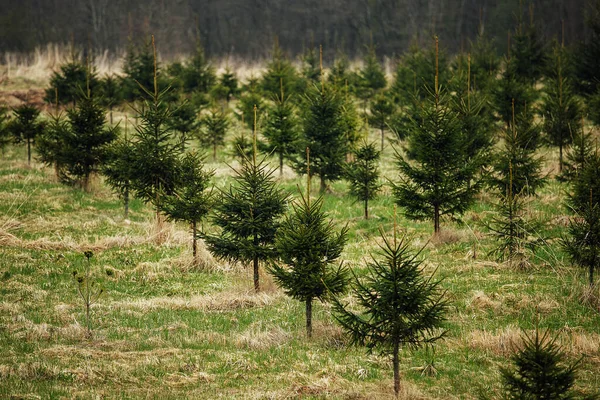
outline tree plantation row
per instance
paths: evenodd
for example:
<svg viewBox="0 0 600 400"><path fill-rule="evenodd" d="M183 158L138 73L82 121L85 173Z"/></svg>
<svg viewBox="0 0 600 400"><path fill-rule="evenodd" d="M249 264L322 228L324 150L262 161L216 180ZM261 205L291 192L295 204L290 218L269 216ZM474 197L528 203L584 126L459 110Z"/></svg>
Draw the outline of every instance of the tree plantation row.
<svg viewBox="0 0 600 400"><path fill-rule="evenodd" d="M596 48L569 49L559 42L547 43L540 38L534 25L518 19L503 60L496 56L490 39L481 34L468 53L447 59L436 36L428 49L411 48L399 61L393 81L388 82L372 45L361 70L353 72L341 54L329 71L323 68L321 53L309 48L299 72L275 44L272 58L263 74L240 85L234 71L228 69L218 78L200 45L191 60L163 67L157 61L154 37L148 47L129 48L122 76L97 77L90 62L76 56L55 73L45 94L50 110L46 115L28 104L0 114L0 144L26 143L29 162L33 156L54 170L60 182L90 191L90 179L98 173L123 201L126 219L131 196L153 207L158 218L185 222L191 227L194 261L201 265L196 242L200 238L216 259L252 266L254 290L261 291L261 264L287 295L304 303L307 337L312 337L313 300L332 303L334 317L350 338L350 342L392 356L395 394L400 392L399 350L431 344L446 335L444 324L450 301L436 280L423 275L420 256L394 226L392 238L383 232L380 252L368 263L366 275L359 277L340 260L349 229L336 227L322 209L323 197L312 198L311 177L318 177L321 196L339 179L348 180L349 194L361 202L365 219L369 218L369 204L387 184L401 213L413 220L432 220L434 235L439 235L445 219L458 218L473 206L484 189L495 194L494 216L482 223L497 244L488 256L524 271L536 248L547 245L550 238L540 236L540 223L529 216L527 202L551 179L563 180L569 189L567 205L572 214L560 245L574 264L585 269L592 289L600 256L600 159L590 126L599 122L594 110L599 98ZM549 333L536 330L514 357L516 367L501 370L508 398L568 398L579 364L566 365L562 351ZM236 128L230 156L240 162L232 164L233 182L222 189L212 189L214 172L206 167L202 149L216 158L229 130ZM93 253L85 252L86 270L72 274L86 310L87 328L91 336L90 308L103 292L93 285L90 271ZM306 188L293 195L282 189L276 177L286 165L307 179ZM380 176L380 155L388 143L394 146L396 176ZM541 147L559 147L558 172L544 173ZM380 129L381 142L368 142L368 126ZM113 124L114 108L126 111L126 120ZM350 290L356 302L350 306L339 298ZM589 20L592 27L600 27L600 20ZM270 165L272 155L278 160L275 168Z"/></svg>

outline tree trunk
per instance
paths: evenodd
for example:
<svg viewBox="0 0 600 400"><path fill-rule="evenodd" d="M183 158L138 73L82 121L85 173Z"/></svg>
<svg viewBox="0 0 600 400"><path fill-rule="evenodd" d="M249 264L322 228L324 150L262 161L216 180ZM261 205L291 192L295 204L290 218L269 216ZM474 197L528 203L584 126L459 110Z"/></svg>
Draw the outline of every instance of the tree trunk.
<svg viewBox="0 0 600 400"><path fill-rule="evenodd" d="M255 255L253 258L253 276L255 292L259 292L260 290L259 277L259 261L257 256Z"/></svg>
<svg viewBox="0 0 600 400"><path fill-rule="evenodd" d="M394 381L394 385L395 397L398 398L400 390L400 386L399 363L399 343L395 342L397 343L394 343L393 356L393 361Z"/></svg>
<svg viewBox="0 0 600 400"><path fill-rule="evenodd" d="M384 135L384 129L382 126L381 131L381 149L382 153L384 149L384 140L385 136Z"/></svg>
<svg viewBox="0 0 600 400"><path fill-rule="evenodd" d="M110 125L112 126L113 124L113 109L112 104L109 108Z"/></svg>
<svg viewBox="0 0 600 400"><path fill-rule="evenodd" d="M280 176L283 176L283 153L280 152L279 155L279 164Z"/></svg>
<svg viewBox="0 0 600 400"><path fill-rule="evenodd" d="M193 259L194 265L198 265L197 252L197 240L196 236L197 232L197 222L193 220L192 225L192 243Z"/></svg>
<svg viewBox="0 0 600 400"><path fill-rule="evenodd" d="M310 338L312 337L312 297L308 297L306 300L306 329L307 337Z"/></svg>
<svg viewBox="0 0 600 400"><path fill-rule="evenodd" d="M563 147L562 142L559 146L559 173L562 174L563 164Z"/></svg>
<svg viewBox="0 0 600 400"><path fill-rule="evenodd" d="M28 162L28 166L30 166L31 162L31 139L29 138L27 138L27 144Z"/></svg>
<svg viewBox="0 0 600 400"><path fill-rule="evenodd" d="M124 218L127 219L128 219L129 213L129 188L127 187L126 186L123 197L124 203Z"/></svg>
<svg viewBox="0 0 600 400"><path fill-rule="evenodd" d="M216 160L216 156L217 148L216 144L214 145L213 146L213 160L217 161Z"/></svg>
<svg viewBox="0 0 600 400"><path fill-rule="evenodd" d="M440 230L440 214L439 205L435 204L437 205L434 205L434 234L437 235L439 234Z"/></svg>
<svg viewBox="0 0 600 400"><path fill-rule="evenodd" d="M326 181L325 181L324 177L321 176L320 179L320 192L321 194L325 192L327 187Z"/></svg>
<svg viewBox="0 0 600 400"><path fill-rule="evenodd" d="M364 215L365 219L369 219L368 208L368 199L365 199L364 202Z"/></svg>

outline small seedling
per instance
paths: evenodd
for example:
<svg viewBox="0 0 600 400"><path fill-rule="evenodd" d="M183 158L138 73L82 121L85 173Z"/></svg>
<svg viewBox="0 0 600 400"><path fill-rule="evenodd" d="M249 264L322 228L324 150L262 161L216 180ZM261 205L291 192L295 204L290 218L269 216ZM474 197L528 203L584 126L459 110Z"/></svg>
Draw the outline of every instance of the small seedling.
<svg viewBox="0 0 600 400"><path fill-rule="evenodd" d="M86 258L84 273L80 273L74 270L72 274L77 286L78 293L82 300L85 308L86 321L87 337L92 338L92 331L90 315L91 306L96 303L104 291L104 288L97 283L98 282L91 281L91 263L90 259L94 256L91 251L86 251L83 253Z"/></svg>

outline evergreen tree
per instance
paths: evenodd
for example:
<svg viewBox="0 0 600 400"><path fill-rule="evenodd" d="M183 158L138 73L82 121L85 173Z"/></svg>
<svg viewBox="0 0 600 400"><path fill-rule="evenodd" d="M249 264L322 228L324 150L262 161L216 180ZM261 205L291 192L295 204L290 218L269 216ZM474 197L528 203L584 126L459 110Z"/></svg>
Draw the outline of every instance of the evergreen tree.
<svg viewBox="0 0 600 400"><path fill-rule="evenodd" d="M563 168L563 149L572 142L572 139L578 135L579 123L581 116L580 106L571 88L567 75L565 64L567 55L563 47L557 44L554 47L552 61L552 69L550 76L545 85L545 90L541 112L544 122L544 130L551 144L555 146L559 147L559 174L562 174Z"/></svg>
<svg viewBox="0 0 600 400"><path fill-rule="evenodd" d="M472 87L476 90L487 92L495 85L496 76L500 68L500 59L496 52L496 47L493 39L490 39L480 31L476 38L475 42L470 44L471 50L471 61Z"/></svg>
<svg viewBox="0 0 600 400"><path fill-rule="evenodd" d="M590 200L594 205L600 203L600 178L600 157L597 150L585 160L585 163L579 173L573 181L571 191L568 196L569 203L575 212L579 213L589 207ZM590 191L594 194L593 199L590 198Z"/></svg>
<svg viewBox="0 0 600 400"><path fill-rule="evenodd" d="M397 204L404 208L407 216L414 219L433 219L435 235L440 232L440 216L460 214L467 210L480 187L481 181L476 175L481 165L481 153L473 157L468 154L469 142L465 137L461 129L461 121L451 107L447 96L438 89L439 75L436 73L434 91L418 111L418 117L411 120L407 146L404 150L405 157L396 151L397 162L401 173L401 182L392 185Z"/></svg>
<svg viewBox="0 0 600 400"><path fill-rule="evenodd" d="M357 85L356 92L357 90L357 96L365 102L365 107L368 100L372 98L386 87L387 81L382 67L377 58L374 44L367 47L367 54L365 58L365 64L358 74Z"/></svg>
<svg viewBox="0 0 600 400"><path fill-rule="evenodd" d="M10 132L8 128L10 120L9 119L8 110L6 107L0 106L0 151L3 151L5 146L11 142Z"/></svg>
<svg viewBox="0 0 600 400"><path fill-rule="evenodd" d="M316 50L313 45L305 50L301 58L303 65L302 72L302 76L306 82L306 86L314 84L319 82L321 78L321 73L320 60L317 56Z"/></svg>
<svg viewBox="0 0 600 400"><path fill-rule="evenodd" d="M293 104L290 100L290 96L285 96L282 90L280 95L276 97L274 105L270 107L267 116L263 133L267 143L262 146L263 150L269 153L274 152L278 155L280 175L283 175L283 165L284 159L291 159L296 151L298 147L299 134L298 129L298 123Z"/></svg>
<svg viewBox="0 0 600 400"><path fill-rule="evenodd" d="M346 55L342 53L338 53L334 61L334 63L328 76L328 82L334 86L338 90L347 86L353 85L353 81L348 59Z"/></svg>
<svg viewBox="0 0 600 400"><path fill-rule="evenodd" d="M50 87L45 90L45 95L44 100L51 105L57 102L62 105L71 104L75 104L80 97L86 93L88 87L92 94L96 94L96 92L100 87L100 83L93 67L89 67L80 61L77 54L73 52L71 61L61 65L59 71L54 72L50 80Z"/></svg>
<svg viewBox="0 0 600 400"><path fill-rule="evenodd" d="M44 132L44 124L39 119L40 111L33 106L24 104L12 110L14 111L14 118L9 122L8 127L9 131L11 132L16 143L26 142L27 148L27 153L28 165L31 165L31 145L35 142L36 138Z"/></svg>
<svg viewBox="0 0 600 400"><path fill-rule="evenodd" d="M183 66L181 75L182 85L185 93L190 93L195 92L204 93L208 93L217 80L214 68L207 59L201 42L199 38L196 39L196 50L192 58L189 63Z"/></svg>
<svg viewBox="0 0 600 400"><path fill-rule="evenodd" d="M92 174L98 171L106 156L105 154L106 146L116 139L115 127L106 127L105 111L88 90L87 96L81 97L76 107L67 110L69 128L60 142L60 148L58 154L60 169L60 177L63 182L70 183L78 182L84 190L89 191L89 179Z"/></svg>
<svg viewBox="0 0 600 400"><path fill-rule="evenodd" d="M271 96L277 96L281 91L281 86L282 84L284 93L291 95L295 93L298 83L298 78L296 70L283 53L276 41L274 46L271 61L267 64L267 68L262 77L261 87L263 91Z"/></svg>
<svg viewBox="0 0 600 400"><path fill-rule="evenodd" d="M546 178L542 174L542 159L535 154L541 143L541 131L539 126L535 124L530 115L522 114L517 116L513 115L513 119L509 127L502 131L502 136L504 147L497 156L494 165L495 176L491 178L492 183L502 192L506 191L509 185L510 171L512 167L512 193L527 195L535 195L536 190L543 186L546 182Z"/></svg>
<svg viewBox="0 0 600 400"><path fill-rule="evenodd" d="M238 171L234 169L234 184L230 186L228 190L222 191L215 204L215 212L211 221L222 230L219 234L204 234L203 237L210 252L217 258L244 263L252 262L254 277L254 287L256 292L260 291L259 274L259 263L268 261L274 258L277 253L275 249L275 236L280 224L279 219L285 212L287 197L277 186L273 178L274 169L270 169L264 159L257 163L256 158L256 136L254 136L254 147L252 160L246 160Z"/></svg>
<svg viewBox="0 0 600 400"><path fill-rule="evenodd" d="M506 127L510 127L513 120L513 101L514 103L514 114L521 115L526 113L532 115L532 106L537 98L537 92L528 84L522 82L516 74L515 67L515 62L510 58L505 61L505 68L501 77L492 90L492 100L496 110Z"/></svg>
<svg viewBox="0 0 600 400"><path fill-rule="evenodd" d="M379 177L378 162L381 154L376 148L375 143L369 143L365 140L362 145L353 151L354 156L354 160L345 166L345 176L350 184L350 191L351 195L364 204L364 216L367 220L369 216L368 211L368 201L374 199L382 186L378 181Z"/></svg>
<svg viewBox="0 0 600 400"><path fill-rule="evenodd" d="M108 109L109 113L109 119L111 126L113 123L113 108L118 105L121 100L121 93L118 81L118 78L113 74L112 76L107 74L104 78L100 80L99 84L100 104L104 107Z"/></svg>
<svg viewBox="0 0 600 400"><path fill-rule="evenodd" d="M306 326L307 338L312 337L312 310L313 300L327 301L333 296L344 293L347 283L347 271L340 262L339 266L335 267L346 243L347 227L336 233L335 228L332 221L326 222L327 215L322 211L323 201L322 197L311 203L309 195L310 189L308 189L306 197L301 194L300 200L293 204L293 210L285 219L277 233L276 242L278 260L270 264L268 269L279 286L283 288L285 293L289 296L305 303Z"/></svg>
<svg viewBox="0 0 600 400"><path fill-rule="evenodd" d="M141 198L144 202L153 204L155 208L157 217L157 223L160 223L161 195L171 195L176 186L179 175L179 164L180 144L172 142L172 132L168 124L171 117L171 109L164 103L164 97L168 89L159 92L157 71L157 66L155 62L154 68L153 91L144 88L146 98L141 109L135 109L140 119L135 131L134 141L133 160L131 164L132 187L137 197ZM151 39L155 54L154 38ZM154 53L154 62L157 57Z"/></svg>
<svg viewBox="0 0 600 400"><path fill-rule="evenodd" d="M196 108L189 102L185 100L175 105L171 112L171 116L167 122L169 128L179 134L179 141L181 144L181 151L185 153L185 147L189 140L191 134L196 132L200 124L196 117Z"/></svg>
<svg viewBox="0 0 600 400"><path fill-rule="evenodd" d="M239 112L240 117L247 128L253 129L254 113L254 107L256 106L259 112L258 116L257 123L260 123L262 116L262 110L266 108L264 104L263 98L260 92L254 90L250 90L241 95L237 105Z"/></svg>
<svg viewBox="0 0 600 400"><path fill-rule="evenodd" d="M201 118L202 130L200 139L202 143L212 148L213 152L213 160L216 160L217 152L217 147L225 144L225 136L229 127L229 120L225 114L217 109L213 109Z"/></svg>
<svg viewBox="0 0 600 400"><path fill-rule="evenodd" d="M345 158L348 148L347 138L348 134L348 126L346 118L346 111L344 101L340 93L328 84L323 83L319 85L313 85L305 96L302 119L303 133L298 148L310 147L311 157L311 171L320 177L320 193L324 192L327 187L327 182L338 180L342 175L342 164ZM304 160L302 151L298 156L295 168L300 173L304 173L306 169L306 164Z"/></svg>
<svg viewBox="0 0 600 400"><path fill-rule="evenodd" d="M135 145L127 135L127 122L126 120L125 132L125 136L116 140L109 145L106 150L106 159L101 168L101 172L105 177L106 183L122 198L124 207L124 218L128 220L129 214L129 207L130 195L132 191L132 183L134 179L132 166L135 159Z"/></svg>
<svg viewBox="0 0 600 400"><path fill-rule="evenodd" d="M580 128L574 131L574 135L572 143L567 152L562 175L561 177L567 180L574 180L583 169L587 160L593 155L592 136L592 131L585 132L584 119L581 118Z"/></svg>
<svg viewBox="0 0 600 400"><path fill-rule="evenodd" d="M585 22L585 30L588 34L581 43L577 46L574 58L578 61L574 65L576 78L574 82L575 87L578 93L588 98L599 93L600 71L600 1L589 1L587 16Z"/></svg>
<svg viewBox="0 0 600 400"><path fill-rule="evenodd" d="M68 121L61 112L56 112L55 114L51 114L49 120L46 124L43 132L37 137L36 141L37 159L41 162L48 166L53 166L57 179L61 178L62 169L60 156L63 149L63 141L69 134L70 126Z"/></svg>
<svg viewBox="0 0 600 400"><path fill-rule="evenodd" d="M158 75L158 66L155 61L151 42L141 46L136 46L130 41L124 62L123 69L124 76L122 78L121 86L124 99L128 101L134 101L145 96L144 88L148 89L154 87L154 75L155 63L157 68L156 72Z"/></svg>
<svg viewBox="0 0 600 400"><path fill-rule="evenodd" d="M384 148L385 136L385 131L388 127L394 112L394 105L385 93L379 93L374 99L370 107L371 115L369 119L370 124L381 131L381 152Z"/></svg>
<svg viewBox="0 0 600 400"><path fill-rule="evenodd" d="M251 136L246 134L247 128L243 125L239 130L239 134L234 137L232 143L232 148L231 155L239 159L240 164L242 164L252 157L253 147Z"/></svg>
<svg viewBox="0 0 600 400"><path fill-rule="evenodd" d="M522 347L517 347L515 354L511 358L514 366L500 368L504 392L504 398L517 400L548 400L573 399L574 395L571 390L575 380L577 370L579 365L579 361L569 365L565 364L565 355L561 348L556 344L556 339L551 339L549 329L542 334L536 329L534 338L524 334Z"/></svg>
<svg viewBox="0 0 600 400"><path fill-rule="evenodd" d="M522 20L522 15L518 15L517 27L510 40L510 56L515 75L522 82L532 86L540 79L544 71L546 62L546 52L545 45L541 37L533 20L533 8L529 9L529 22L526 26Z"/></svg>
<svg viewBox="0 0 600 400"><path fill-rule="evenodd" d="M389 240L382 232L381 261L374 257L362 281L355 277L354 296L363 312L358 314L336 300L334 304L334 316L350 337L352 344L366 346L369 352L376 350L383 354L392 356L394 376L394 389L397 397L400 391L400 377L399 364L400 350L405 347L414 348L434 342L443 337L444 333L437 330L444 322L447 305L444 292L440 291L439 282L423 276L419 253L413 255L405 238L397 242L395 231L393 241Z"/></svg>
<svg viewBox="0 0 600 400"><path fill-rule="evenodd" d="M225 99L227 103L235 96L237 95L239 91L238 84L238 80L234 72L227 67L219 79L219 85L224 88Z"/></svg>
<svg viewBox="0 0 600 400"><path fill-rule="evenodd" d="M179 182L175 187L172 193L162 198L161 207L168 219L185 222L191 224L192 236L192 245L194 264L198 264L197 253L197 228L199 223L204 219L211 209L212 205L212 193L207 191L211 179L215 171L206 171L204 168L203 158L193 151L185 155L181 161Z"/></svg>

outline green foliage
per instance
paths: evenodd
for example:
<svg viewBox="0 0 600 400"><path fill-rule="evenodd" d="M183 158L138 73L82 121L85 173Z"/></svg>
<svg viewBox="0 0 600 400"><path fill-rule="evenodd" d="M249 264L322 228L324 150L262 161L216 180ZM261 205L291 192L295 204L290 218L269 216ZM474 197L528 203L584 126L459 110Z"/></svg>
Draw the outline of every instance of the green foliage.
<svg viewBox="0 0 600 400"><path fill-rule="evenodd" d="M238 80L235 74L232 70L227 67L219 79L219 84L223 89L224 97L227 103L235 96L239 93Z"/></svg>
<svg viewBox="0 0 600 400"><path fill-rule="evenodd" d="M118 77L113 74L111 75L107 74L104 78L99 81L99 101L101 105L109 110L110 118L110 122L112 125L112 113L113 107L119 104L121 100L121 93L119 85Z"/></svg>
<svg viewBox="0 0 600 400"><path fill-rule="evenodd" d="M515 62L511 59L506 60L506 67L501 77L492 90L492 100L496 110L499 115L502 122L507 126L512 125L513 115L513 100L514 102L514 114L519 115L526 113L531 113L532 106L538 97L537 93L530 84L524 83L518 77L515 70Z"/></svg>
<svg viewBox="0 0 600 400"><path fill-rule="evenodd" d="M5 146L11 142L11 133L8 128L10 120L9 118L8 109L5 107L0 106L0 151L4 149Z"/></svg>
<svg viewBox="0 0 600 400"><path fill-rule="evenodd" d="M542 175L542 167L543 159L535 154L541 144L541 129L533 120L530 114L522 114L512 118L514 118L509 127L502 130L503 147L497 155L494 164L495 175L490 180L501 192L505 192L510 185L512 193L517 193L525 195L535 195L536 191L546 183L546 177Z"/></svg>
<svg viewBox="0 0 600 400"><path fill-rule="evenodd" d="M588 270L589 282L590 287L594 287L594 271L600 268L600 206L597 200L594 201L593 193L590 189L589 200L587 206L579 206L576 217L571 219L568 229L568 236L563 241L563 246L573 263Z"/></svg>
<svg viewBox="0 0 600 400"><path fill-rule="evenodd" d="M404 208L405 216L414 219L433 219L435 234L440 231L440 217L446 215L453 216L465 212L473 202L474 196L480 188L481 180L476 177L481 165L482 151L474 156L469 154L470 142L462 132L461 120L452 108L446 95L431 93L431 97L418 112L418 117L410 121L407 145L404 149L404 155L396 151L397 163L401 174L400 182L391 184L397 204Z"/></svg>
<svg viewBox="0 0 600 400"><path fill-rule="evenodd" d="M400 387L399 362L399 350L403 347L415 348L434 342L443 337L444 333L438 330L445 320L448 304L444 294L439 287L439 281L432 281L432 277L426 278L420 267L422 262L418 259L420 252L414 254L410 251L408 241L404 239L397 241L395 237L391 242L382 232L383 244L380 244L382 261L375 258L367 265L367 272L362 281L355 277L353 290L356 301L361 310L360 314L351 311L349 307L336 300L334 304L334 316L349 336L353 345L366 346L369 352L376 350L385 355L392 355L393 361L395 394L398 395Z"/></svg>
<svg viewBox="0 0 600 400"><path fill-rule="evenodd" d="M350 194L358 200L363 202L364 206L364 217L368 220L368 201L374 199L377 195L380 189L378 164L381 154L376 148L375 143L369 143L365 140L363 144L353 151L354 156L354 160L344 166L344 172L345 178L350 182Z"/></svg>
<svg viewBox="0 0 600 400"><path fill-rule="evenodd" d="M88 190L89 179L92 174L97 172L106 158L105 149L117 137L115 128L106 126L105 111L99 104L96 99L88 94L88 96L82 97L74 108L67 110L69 129L64 131L64 136L59 140L60 146L57 156L60 167L59 171L61 180L66 183L79 183L84 190Z"/></svg>
<svg viewBox="0 0 600 400"><path fill-rule="evenodd" d="M386 93L380 92L373 100L370 107L371 114L369 120L370 125L381 130L381 152L384 148L384 138L385 140L384 132L388 127L395 110L394 103L389 98Z"/></svg>
<svg viewBox="0 0 600 400"><path fill-rule="evenodd" d="M243 124L248 128L253 129L254 121L254 106L258 107L257 108L257 126L260 126L260 121L262 117L262 113L265 107L262 95L257 91L248 91L241 96L238 102L237 107L239 111Z"/></svg>
<svg viewBox="0 0 600 400"><path fill-rule="evenodd" d="M593 205L600 204L600 178L600 157L596 149L596 152L588 157L583 165L583 167L572 183L572 189L569 194L569 203L575 212L579 213L589 207L590 201Z"/></svg>
<svg viewBox="0 0 600 400"><path fill-rule="evenodd" d="M563 172L561 176L562 179L571 180L575 179L583 169L587 161L593 154L593 142L592 131L585 132L584 122L582 118L580 128L574 130L574 135L572 143L567 152L563 168Z"/></svg>
<svg viewBox="0 0 600 400"><path fill-rule="evenodd" d="M105 182L123 199L124 205L124 217L127 219L129 215L129 200L132 189L132 183L135 178L133 174L133 163L135 160L135 145L127 136L127 132L125 132L125 136L117 139L106 148L106 158L101 168L101 172L105 178Z"/></svg>
<svg viewBox="0 0 600 400"><path fill-rule="evenodd" d="M94 256L91 251L85 251L84 255L86 259L84 270L82 273L75 270L72 272L73 278L76 284L77 291L83 303L85 313L87 334L88 338L92 338L91 307L97 302L99 298L104 292L104 288L95 281L92 280L91 271L91 263L90 259Z"/></svg>
<svg viewBox="0 0 600 400"><path fill-rule="evenodd" d="M194 55L188 63L184 65L176 63L172 65L169 72L171 76L178 80L182 88L185 93L209 93L214 84L217 82L216 74L214 68L206 58L204 49L199 38L196 43L196 47Z"/></svg>
<svg viewBox="0 0 600 400"><path fill-rule="evenodd" d="M556 43L553 50L552 64L552 68L549 79L546 80L542 106L540 111L544 121L543 127L550 143L555 146L559 147L559 173L562 173L563 167L563 149L571 143L574 137L576 137L580 128L581 110L580 104L576 98L571 86L566 69L567 58L568 54Z"/></svg>
<svg viewBox="0 0 600 400"><path fill-rule="evenodd" d="M269 153L273 152L277 154L279 161L280 174L283 174L283 167L284 159L292 160L298 148L299 132L299 123L295 113L295 109L293 104L290 100L290 96L286 97L283 93L275 98L275 102L269 109L262 133L268 143L262 144L261 149Z"/></svg>
<svg viewBox="0 0 600 400"><path fill-rule="evenodd" d="M203 158L195 152L190 152L185 155L181 161L179 182L174 189L172 194L164 196L161 202L161 209L168 219L185 222L191 225L193 239L192 244L193 255L195 263L197 263L197 225L204 219L211 209L212 205L212 192L207 192L211 179L214 175L214 171L205 171Z"/></svg>
<svg viewBox="0 0 600 400"><path fill-rule="evenodd" d="M271 96L276 96L282 91L281 87L283 86L283 92L289 95L296 93L298 83L298 78L297 73L294 67L284 55L277 43L274 46L271 60L267 65L266 70L262 76L261 87L263 91Z"/></svg>
<svg viewBox="0 0 600 400"><path fill-rule="evenodd" d="M314 47L308 47L304 52L301 58L303 65L302 72L302 76L306 83L304 86L315 84L319 82L321 78L321 72L319 59L319 55Z"/></svg>
<svg viewBox="0 0 600 400"><path fill-rule="evenodd" d="M39 120L40 110L31 105L24 104L12 110L14 111L14 115L8 124L8 130L11 132L16 143L26 142L27 146L28 165L31 161L31 146L37 137L43 133L45 128L44 124Z"/></svg>
<svg viewBox="0 0 600 400"><path fill-rule="evenodd" d="M576 77L574 84L578 92L586 97L597 94L599 90L600 74L599 62L600 58L600 1L595 0L588 3L588 8L585 23L585 30L587 37L577 46L574 58L577 62L575 64L575 73Z"/></svg>
<svg viewBox="0 0 600 400"><path fill-rule="evenodd" d="M195 134L200 124L197 118L197 114L196 107L186 100L182 100L179 104L175 104L171 112L171 116L167 121L169 128L179 134L179 139L181 146L182 152L185 151L186 144L188 143L190 134Z"/></svg>
<svg viewBox="0 0 600 400"><path fill-rule="evenodd" d="M153 44L149 41L142 45L136 46L132 43L129 44L124 62L123 69L124 74L121 79L121 87L123 99L127 101L134 101L143 99L146 95L146 91L154 87L155 75L156 74L157 89L162 93L162 99L165 100L167 96L172 96L174 92L170 92L166 90L169 85L162 73L161 66L155 58Z"/></svg>
<svg viewBox="0 0 600 400"><path fill-rule="evenodd" d="M326 182L340 179L342 175L342 165L349 147L347 139L349 132L349 128L344 99L337 90L328 84L313 85L305 96L302 112L303 135L300 140L295 168L300 175L306 172L305 150L308 146L310 150L310 163L311 172L319 176L321 183L320 189L323 193L327 186Z"/></svg>
<svg viewBox="0 0 600 400"><path fill-rule="evenodd" d="M488 92L495 83L496 76L500 68L500 59L497 54L494 40L489 38L483 34L478 34L474 43L471 43L471 61L472 87L477 90Z"/></svg>
<svg viewBox="0 0 600 400"><path fill-rule="evenodd" d="M556 339L551 339L549 329L542 334L536 329L534 338L524 333L522 346L517 348L515 353L511 358L514 365L509 368L501 367L500 371L505 394L503 398L518 400L543 400L575 399L571 389L574 384L579 361L569 365L565 365L565 355L561 348L556 344Z"/></svg>
<svg viewBox="0 0 600 400"><path fill-rule="evenodd" d="M527 26L524 26L519 16L517 29L511 39L511 47L510 52L511 66L516 77L523 83L533 86L541 77L544 71L547 58L545 45L532 19Z"/></svg>
<svg viewBox="0 0 600 400"><path fill-rule="evenodd" d="M339 90L347 86L353 85L353 75L350 70L350 67L348 59L346 55L342 53L338 53L334 61L334 63L327 78L329 83Z"/></svg>
<svg viewBox="0 0 600 400"><path fill-rule="evenodd" d="M44 100L50 104L55 104L58 96L58 104L75 104L79 98L86 95L88 88L94 96L100 88L100 82L98 79L93 67L88 67L79 61L75 55L72 61L66 63L61 66L59 71L54 72L50 80L50 87L45 90L45 95Z"/></svg>
<svg viewBox="0 0 600 400"><path fill-rule="evenodd" d="M273 276L275 281L285 292L290 297L305 302L306 314L306 329L308 338L312 337L312 304L313 300L327 301L333 296L344 293L347 283L347 270L343 267L341 261L338 267L334 267L340 257L346 242L347 226L337 233L332 221L326 222L327 215L322 211L323 199L320 198L311 203L309 198L301 195L301 199L293 205L293 210L285 219L278 231L276 239L276 248L279 259L269 264L268 269Z"/></svg>
<svg viewBox="0 0 600 400"><path fill-rule="evenodd" d="M270 260L276 256L275 243L275 235L279 226L279 220L285 211L287 199L287 195L277 186L273 178L274 168L270 170L264 158L257 164L255 159L244 162L239 170L234 170L235 174L234 178L235 184L231 185L228 190L221 191L214 207L213 223L222 229L219 234L204 234L203 237L210 252L217 258L244 263L253 262L255 291L259 291L259 261L264 262Z"/></svg>
<svg viewBox="0 0 600 400"><path fill-rule="evenodd" d="M201 123L202 129L200 133L200 139L203 144L212 148L213 152L213 159L216 160L217 151L217 147L225 144L225 136L230 124L228 117L225 113L217 109L212 109L201 118Z"/></svg>
<svg viewBox="0 0 600 400"><path fill-rule="evenodd" d="M358 84L358 97L365 99L369 99L386 87L387 81L382 67L377 58L374 45L368 46L368 51L364 61L366 63L359 73Z"/></svg>

